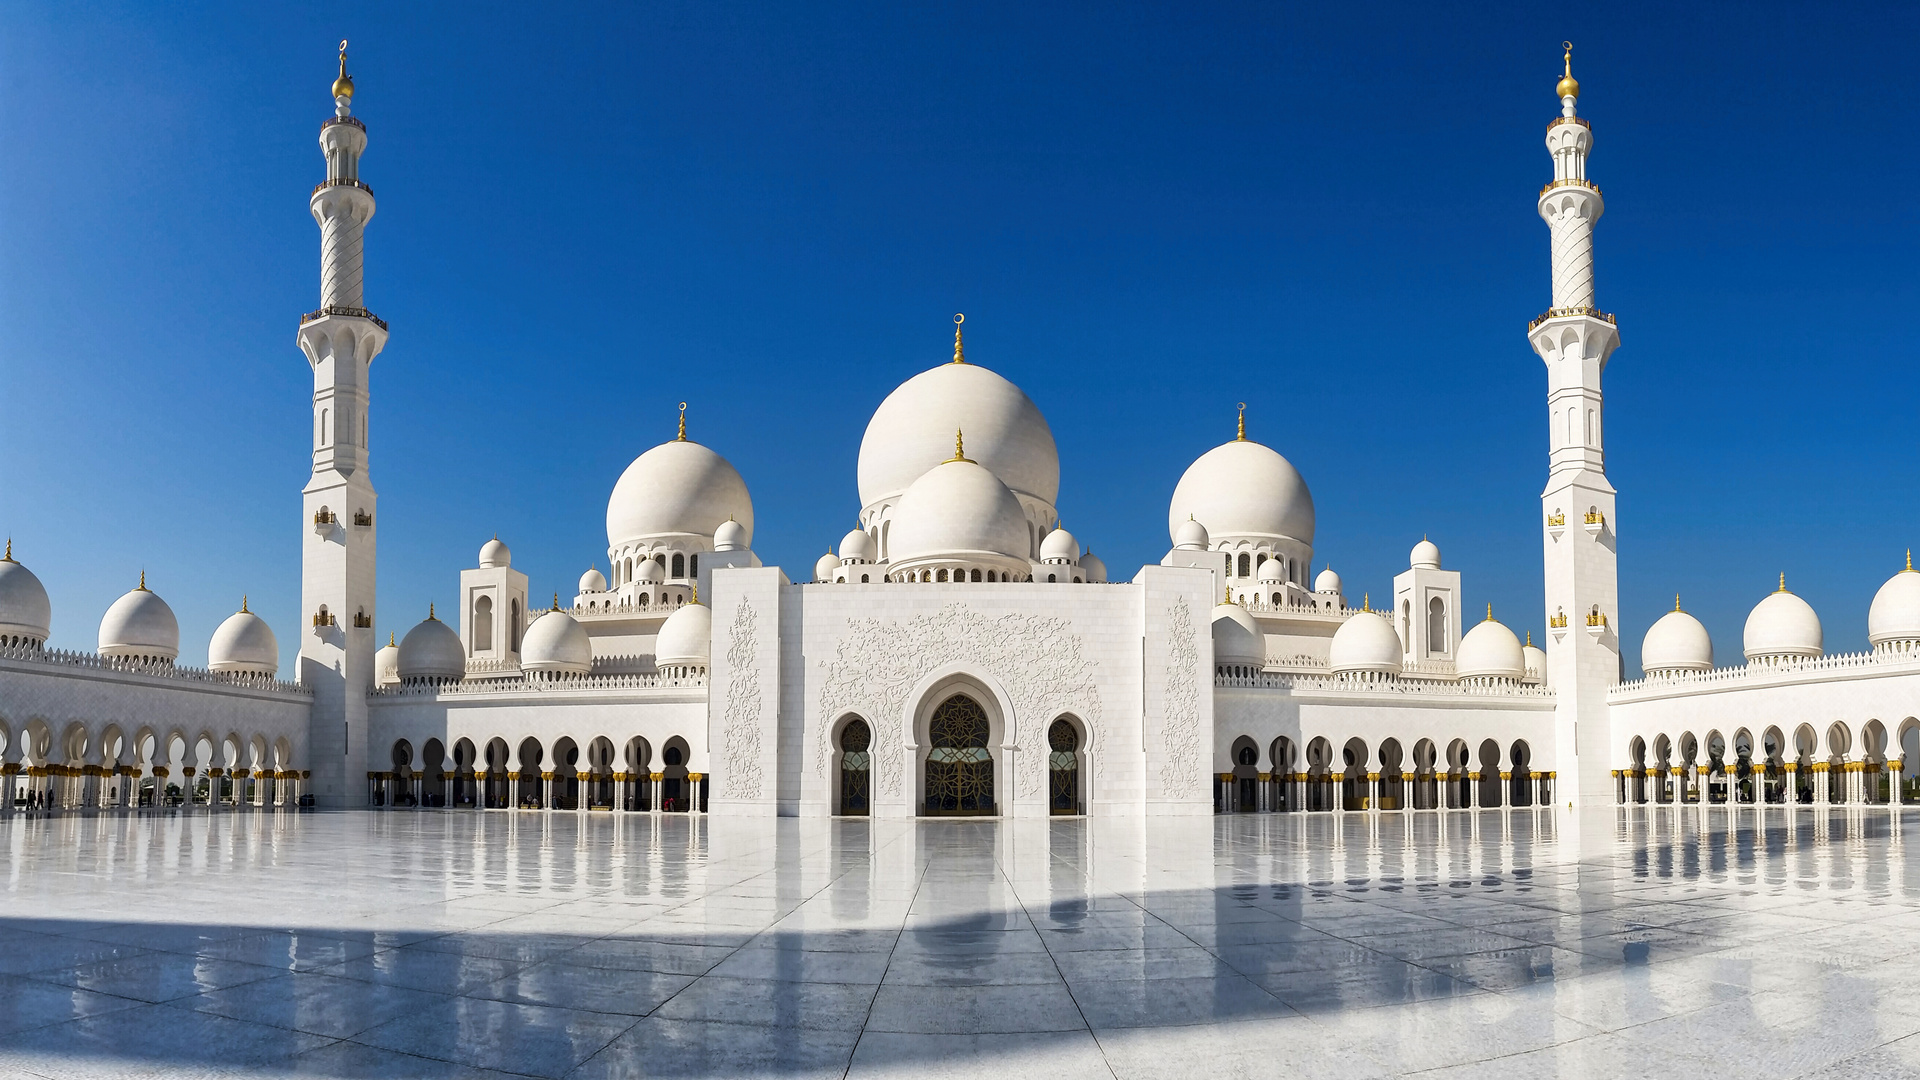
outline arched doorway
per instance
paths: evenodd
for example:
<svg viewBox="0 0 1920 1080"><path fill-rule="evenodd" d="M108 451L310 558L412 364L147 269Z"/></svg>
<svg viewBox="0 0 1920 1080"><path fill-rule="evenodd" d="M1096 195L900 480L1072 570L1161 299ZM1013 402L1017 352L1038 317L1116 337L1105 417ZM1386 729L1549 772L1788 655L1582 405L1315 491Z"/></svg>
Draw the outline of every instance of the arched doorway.
<svg viewBox="0 0 1920 1080"><path fill-rule="evenodd" d="M543 776L544 751L538 740L528 736L521 744L519 750L515 798L518 809L541 809L545 807Z"/></svg>
<svg viewBox="0 0 1920 1080"><path fill-rule="evenodd" d="M1217 786L1216 812L1251 812L1257 808L1258 747L1249 736L1241 736L1231 747L1232 770L1229 778Z"/></svg>
<svg viewBox="0 0 1920 1080"><path fill-rule="evenodd" d="M495 737L486 744L486 774L483 793L483 807L488 808L507 808L511 805L510 750L504 738Z"/></svg>
<svg viewBox="0 0 1920 1080"><path fill-rule="evenodd" d="M929 722L929 748L925 769L925 813L930 816L977 816L994 814L994 762L988 746L991 724L981 704L961 693L943 701L935 710Z"/></svg>
<svg viewBox="0 0 1920 1080"><path fill-rule="evenodd" d="M551 778L548 782L547 806L552 809L575 810L580 809L579 750L577 743L569 737L563 737L554 744Z"/></svg>
<svg viewBox="0 0 1920 1080"><path fill-rule="evenodd" d="M1307 765L1306 810L1311 811L1331 811L1334 807L1334 794L1331 763L1333 753L1330 742L1324 736L1317 736L1308 743L1306 753Z"/></svg>
<svg viewBox="0 0 1920 1080"><path fill-rule="evenodd" d="M1406 775L1403 765L1403 753L1401 745L1397 739L1390 738L1382 742L1380 749L1380 778L1376 787L1377 808L1381 810L1402 810L1407 808L1406 793Z"/></svg>
<svg viewBox="0 0 1920 1080"><path fill-rule="evenodd" d="M446 803L446 791L445 752L443 743L437 738L429 738L423 746L419 797L421 807L444 807Z"/></svg>
<svg viewBox="0 0 1920 1080"><path fill-rule="evenodd" d="M664 766L660 783L660 809L669 812L688 812L691 808L690 802L692 794L688 777L686 749L677 735L664 748L662 756Z"/></svg>
<svg viewBox="0 0 1920 1080"><path fill-rule="evenodd" d="M1450 809L1468 808L1472 806L1470 753L1465 740L1456 738L1449 743L1446 756L1447 764L1446 807Z"/></svg>
<svg viewBox="0 0 1920 1080"><path fill-rule="evenodd" d="M1523 739L1513 743L1510 748L1510 763L1509 804L1518 807L1530 806L1534 803L1531 771L1532 765L1530 747ZM1644 784L1642 782L1638 802L1645 802Z"/></svg>
<svg viewBox="0 0 1920 1080"><path fill-rule="evenodd" d="M1080 789L1079 748L1079 734L1071 722L1063 718L1054 721L1049 730L1049 806L1051 815L1076 815L1084 813Z"/></svg>
<svg viewBox="0 0 1920 1080"><path fill-rule="evenodd" d="M1294 742L1284 736L1275 739L1270 748L1272 787L1271 801L1273 810L1277 812L1292 812L1300 809L1294 784L1294 774L1297 770L1297 754Z"/></svg>
<svg viewBox="0 0 1920 1080"><path fill-rule="evenodd" d="M856 717L847 722L841 730L839 741L840 756L838 814L848 816L868 816L870 812L871 770L871 730L864 720Z"/></svg>
<svg viewBox="0 0 1920 1080"><path fill-rule="evenodd" d="M1344 809L1350 811L1364 811L1372 808L1371 790L1371 779L1368 775L1369 767L1369 754L1367 744L1357 736L1348 740L1342 751L1343 768L1342 803Z"/></svg>
<svg viewBox="0 0 1920 1080"><path fill-rule="evenodd" d="M1422 738L1414 745L1413 756L1415 777L1411 804L1414 809L1437 809L1440 805L1439 798L1440 794L1436 767L1438 760L1437 748L1431 739Z"/></svg>
<svg viewBox="0 0 1920 1080"><path fill-rule="evenodd" d="M1483 808L1503 806L1502 779L1500 773L1501 753L1497 743L1490 738L1481 743L1479 754L1480 759L1479 806Z"/></svg>

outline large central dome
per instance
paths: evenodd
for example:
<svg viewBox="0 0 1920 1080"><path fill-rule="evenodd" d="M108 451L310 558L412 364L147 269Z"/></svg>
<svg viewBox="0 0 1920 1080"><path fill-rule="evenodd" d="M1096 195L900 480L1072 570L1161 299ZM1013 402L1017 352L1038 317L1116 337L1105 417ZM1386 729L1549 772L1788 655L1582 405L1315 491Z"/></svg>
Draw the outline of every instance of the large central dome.
<svg viewBox="0 0 1920 1080"><path fill-rule="evenodd" d="M1048 424L1027 395L1000 375L971 363L949 363L918 374L894 390L875 411L864 436L858 460L858 487L863 508L901 495L914 481L952 457L956 430L964 432L966 455L990 471L1008 487L1052 506L1058 496L1059 456Z"/></svg>

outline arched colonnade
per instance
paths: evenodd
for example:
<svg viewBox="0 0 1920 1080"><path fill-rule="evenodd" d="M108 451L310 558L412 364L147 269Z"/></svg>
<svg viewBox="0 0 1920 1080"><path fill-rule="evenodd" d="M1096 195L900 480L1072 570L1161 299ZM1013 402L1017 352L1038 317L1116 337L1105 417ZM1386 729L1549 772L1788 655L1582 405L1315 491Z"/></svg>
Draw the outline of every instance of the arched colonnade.
<svg viewBox="0 0 1920 1080"><path fill-rule="evenodd" d="M1551 805L1554 772L1536 769L1531 746L1522 738L1503 745L1490 737L1475 743L1460 737L1442 744L1426 737L1408 742L1389 737L1374 748L1357 735L1339 743L1320 735L1302 744L1281 735L1262 748L1251 736L1241 735L1230 747L1231 771L1216 774L1214 788L1215 813L1426 810Z"/></svg>
<svg viewBox="0 0 1920 1080"><path fill-rule="evenodd" d="M0 717L0 813L28 810L124 809L202 805L214 809L293 807L301 804L311 773L293 768L293 745L285 735L174 726L127 725L73 720L58 725L38 716L19 723Z"/></svg>
<svg viewBox="0 0 1920 1080"><path fill-rule="evenodd" d="M1920 804L1920 782L1905 765L1920 762L1920 719L1910 716L1892 723L1876 718L1850 724L1845 720L1808 721L1793 725L1731 725L1631 737L1626 748L1627 767L1613 771L1617 802L1637 804L1691 803L1856 804Z"/></svg>
<svg viewBox="0 0 1920 1080"><path fill-rule="evenodd" d="M686 739L676 734L657 747L641 735L618 742L604 735L580 739L565 735L546 743L532 735L514 741L502 736L455 739L450 746L437 735L420 739L398 738L388 748L389 768L368 772L368 805L383 808L526 809L703 812L707 809L708 776L688 768L694 757Z"/></svg>

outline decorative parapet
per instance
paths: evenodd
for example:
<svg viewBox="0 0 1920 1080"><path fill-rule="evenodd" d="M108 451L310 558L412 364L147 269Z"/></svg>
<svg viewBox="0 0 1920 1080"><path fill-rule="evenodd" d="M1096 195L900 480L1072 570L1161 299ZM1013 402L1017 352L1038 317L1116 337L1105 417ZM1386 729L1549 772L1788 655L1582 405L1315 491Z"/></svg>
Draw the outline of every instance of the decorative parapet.
<svg viewBox="0 0 1920 1080"><path fill-rule="evenodd" d="M310 697L311 690L296 683L285 682L269 675L239 672L219 672L160 663L143 663L132 659L105 657L94 654L20 646L0 649L0 661L20 662L55 669L94 670L160 682L210 684Z"/></svg>
<svg viewBox="0 0 1920 1080"><path fill-rule="evenodd" d="M384 331L389 329L388 323L365 308L346 306L329 305L315 311L304 314L300 319L303 326L328 316L339 316L365 318Z"/></svg>
<svg viewBox="0 0 1920 1080"><path fill-rule="evenodd" d="M1548 192L1559 188L1576 187L1592 191L1597 195L1601 194L1600 188L1595 184L1587 180L1574 178L1569 178L1551 181L1542 187L1540 194L1544 195ZM1610 316L1607 321L1612 321Z"/></svg>
<svg viewBox="0 0 1920 1080"><path fill-rule="evenodd" d="M1544 313L1530 321L1528 328L1531 331L1550 319L1574 316L1584 316L1600 320L1610 325L1617 325L1613 315L1585 305L1560 308L1550 308Z"/></svg>
<svg viewBox="0 0 1920 1080"><path fill-rule="evenodd" d="M1373 679L1280 672L1262 672L1243 676L1215 676L1215 688L1271 689L1299 693L1345 693L1432 698L1519 699L1547 702L1553 699L1553 692L1544 687L1517 683L1470 684L1432 679L1390 677Z"/></svg>
<svg viewBox="0 0 1920 1080"><path fill-rule="evenodd" d="M434 684L430 683L382 688L372 691L373 697L434 697L451 695L534 694L586 690L704 690L707 686L706 676L702 674L670 678L652 672L646 673L597 673L580 676L563 676L535 679L482 679Z"/></svg>
<svg viewBox="0 0 1920 1080"><path fill-rule="evenodd" d="M1615 703L1746 688L1920 674L1920 653L1889 653L1859 652L1720 668L1707 671L1675 672L1622 682L1609 690L1609 701Z"/></svg>

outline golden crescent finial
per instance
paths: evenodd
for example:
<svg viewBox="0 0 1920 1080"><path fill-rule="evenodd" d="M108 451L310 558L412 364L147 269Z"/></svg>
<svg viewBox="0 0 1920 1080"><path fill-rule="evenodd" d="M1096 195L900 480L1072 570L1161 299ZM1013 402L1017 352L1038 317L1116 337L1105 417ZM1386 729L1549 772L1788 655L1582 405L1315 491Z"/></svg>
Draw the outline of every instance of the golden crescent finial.
<svg viewBox="0 0 1920 1080"><path fill-rule="evenodd" d="M954 316L954 323L956 327L954 343L954 351L952 363L961 364L967 363L964 358L961 326L964 322L964 314L957 312Z"/></svg>
<svg viewBox="0 0 1920 1080"><path fill-rule="evenodd" d="M334 97L351 99L354 92L354 85L351 76L347 74L346 65L348 40L343 38L340 42L339 49L339 74L333 86L332 91Z"/></svg>
<svg viewBox="0 0 1920 1080"><path fill-rule="evenodd" d="M687 441L685 415L687 407L687 402L683 401L679 403L679 416L677 441Z"/></svg>
<svg viewBox="0 0 1920 1080"><path fill-rule="evenodd" d="M1577 98L1579 94L1579 84L1571 74L1571 51L1572 45L1570 41L1563 41L1565 67L1563 77L1556 86L1556 96L1562 98L1572 97Z"/></svg>
<svg viewBox="0 0 1920 1080"><path fill-rule="evenodd" d="M1238 402L1238 418L1237 441L1246 441L1244 413L1247 406L1246 402Z"/></svg>

